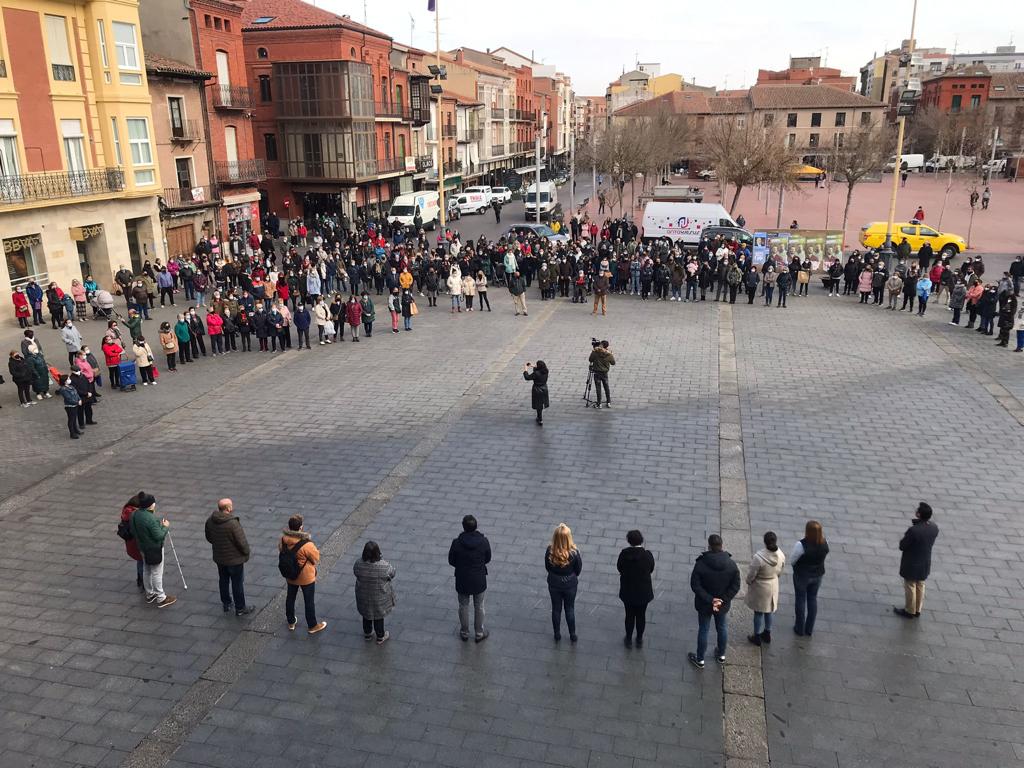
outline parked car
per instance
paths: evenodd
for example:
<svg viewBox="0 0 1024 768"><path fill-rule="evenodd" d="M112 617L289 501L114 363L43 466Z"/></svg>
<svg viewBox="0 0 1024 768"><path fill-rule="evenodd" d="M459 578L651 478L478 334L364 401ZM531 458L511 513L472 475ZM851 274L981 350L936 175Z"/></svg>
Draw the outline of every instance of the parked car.
<svg viewBox="0 0 1024 768"><path fill-rule="evenodd" d="M713 169L705 169L697 172L697 177L705 181L713 181L717 180L717 172Z"/></svg>
<svg viewBox="0 0 1024 768"><path fill-rule="evenodd" d="M941 253L944 258L952 258L967 248L966 241L961 236L951 233L942 233L924 224L895 222L893 227L892 241L895 246L906 239L915 253L927 242L931 243L934 253ZM869 223L861 228L860 242L863 247L878 248L884 244L887 226L887 221Z"/></svg>
<svg viewBox="0 0 1024 768"><path fill-rule="evenodd" d="M493 199L496 199L503 204L508 203L512 200L513 194L512 190L510 188L503 186L491 187Z"/></svg>
<svg viewBox="0 0 1024 768"><path fill-rule="evenodd" d="M511 226L504 234L505 239L517 239L520 235L528 237L534 235L545 238L550 242L554 243L561 242L567 242L569 239L568 235L561 233L555 233L553 229L545 224L531 223L527 222Z"/></svg>

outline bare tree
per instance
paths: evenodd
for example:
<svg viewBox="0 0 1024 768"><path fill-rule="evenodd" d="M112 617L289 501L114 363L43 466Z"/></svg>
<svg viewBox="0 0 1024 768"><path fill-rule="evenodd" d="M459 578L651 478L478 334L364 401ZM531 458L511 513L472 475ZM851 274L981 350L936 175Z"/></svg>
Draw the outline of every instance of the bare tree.
<svg viewBox="0 0 1024 768"><path fill-rule="evenodd" d="M787 165L791 154L785 146L781 132L776 128L755 127L751 114L737 116L729 115L706 122L703 137L705 159L715 170L721 185L733 185L734 191L729 208L730 214L734 211L744 187L768 180L774 181L777 175L783 181L785 176L779 170Z"/></svg>
<svg viewBox="0 0 1024 768"><path fill-rule="evenodd" d="M844 233L855 186L870 176L881 173L888 159L894 150L895 140L891 130L879 126L869 125L854 128L844 133L842 146L836 146L833 158L833 170L834 178L843 182L847 187L842 226Z"/></svg>

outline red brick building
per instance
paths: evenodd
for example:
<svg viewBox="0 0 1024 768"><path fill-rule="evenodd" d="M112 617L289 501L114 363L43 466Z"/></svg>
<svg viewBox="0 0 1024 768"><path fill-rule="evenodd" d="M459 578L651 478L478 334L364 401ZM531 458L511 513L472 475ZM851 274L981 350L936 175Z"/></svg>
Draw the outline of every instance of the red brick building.
<svg viewBox="0 0 1024 768"><path fill-rule="evenodd" d="M827 85L850 91L856 90L857 82L857 76L843 76L840 69L821 66L820 57L791 57L789 67L783 70L776 71L759 69L755 85Z"/></svg>
<svg viewBox="0 0 1024 768"><path fill-rule="evenodd" d="M223 204L220 210L218 228L224 237L236 232L244 239L250 231L260 231L259 191L257 186L265 177L264 162L255 154L251 124L252 95L247 83L242 38L242 10L238 5L218 0L191 0L189 12L196 66L215 75L205 85L206 108L209 127L209 145L215 181Z"/></svg>
<svg viewBox="0 0 1024 768"><path fill-rule="evenodd" d="M386 210L388 202L402 192L411 190L415 166L410 129L429 120L429 90L427 80L391 66L392 39L386 34L298 0L249 0L243 3L242 26L247 80L253 95L252 125L257 157L267 162L267 179L262 189L264 210L276 211L281 218L320 213L343 213L350 217Z"/></svg>
<svg viewBox="0 0 1024 768"><path fill-rule="evenodd" d="M950 69L940 74L923 81L920 107L935 107L943 112L958 113L985 110L990 94L991 75L986 67L980 66L974 66L958 69Z"/></svg>
<svg viewBox="0 0 1024 768"><path fill-rule="evenodd" d="M536 125L536 117L533 92L533 79L532 68L526 65L515 67L508 66L516 79L515 105L510 116L513 122L512 135L512 140L518 151L532 151L535 137Z"/></svg>

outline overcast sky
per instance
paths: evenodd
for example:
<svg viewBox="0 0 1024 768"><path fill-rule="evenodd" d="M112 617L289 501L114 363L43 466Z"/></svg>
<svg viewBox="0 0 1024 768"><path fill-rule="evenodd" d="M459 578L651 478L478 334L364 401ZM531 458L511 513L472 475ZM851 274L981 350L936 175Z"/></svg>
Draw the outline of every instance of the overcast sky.
<svg viewBox="0 0 1024 768"><path fill-rule="evenodd" d="M873 53L897 46L910 32L912 0L857 0L849 5L808 0L736 0L730 3L691 5L675 0L637 0L628 3L605 0L439 0L442 50L464 45L482 50L506 46L544 63L552 63L571 76L578 95L603 95L606 84L639 61L660 63L662 73L675 72L700 84L734 88L754 84L757 68L784 69L790 55L819 55L846 74L855 75ZM967 52L990 51L1017 36L1024 37L1024 15L1017 0L920 0L916 34L919 45ZM363 23L365 6L367 23L401 42L410 42L410 13L415 21L414 46L434 50L434 18L425 0L318 0L314 4Z"/></svg>

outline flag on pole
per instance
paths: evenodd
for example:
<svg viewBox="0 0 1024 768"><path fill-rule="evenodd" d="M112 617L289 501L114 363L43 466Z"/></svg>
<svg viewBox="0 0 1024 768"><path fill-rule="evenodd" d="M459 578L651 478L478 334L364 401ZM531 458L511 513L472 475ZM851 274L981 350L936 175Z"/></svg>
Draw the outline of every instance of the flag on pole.
<svg viewBox="0 0 1024 768"><path fill-rule="evenodd" d="M435 4L436 6L435 0L428 0L428 6L427 8L428 12L434 12L435 10Z"/></svg>

